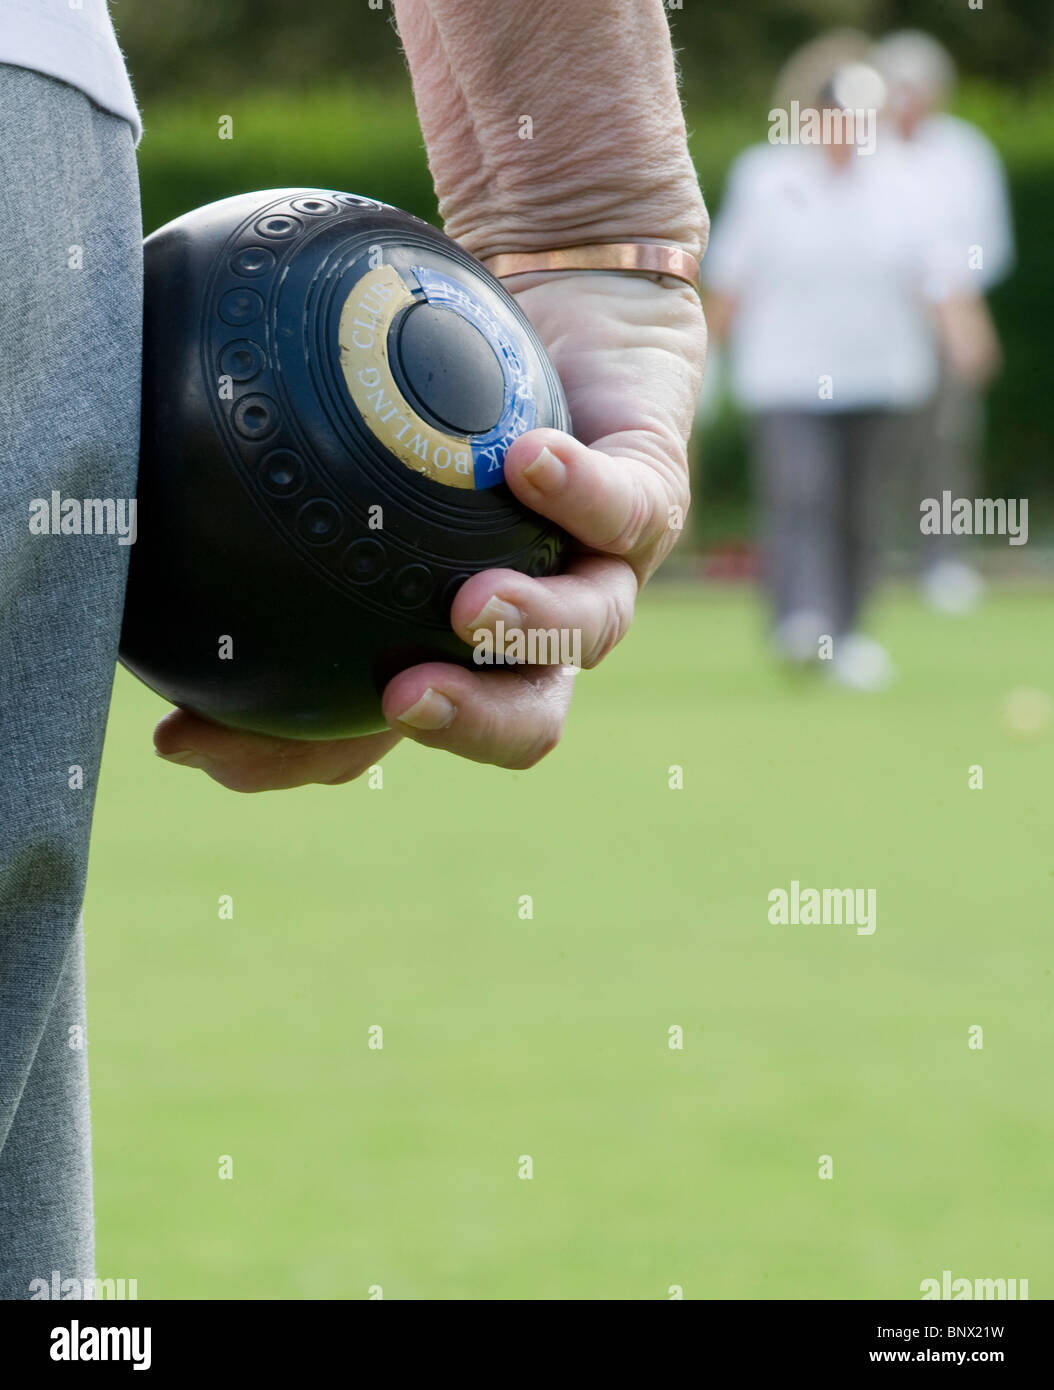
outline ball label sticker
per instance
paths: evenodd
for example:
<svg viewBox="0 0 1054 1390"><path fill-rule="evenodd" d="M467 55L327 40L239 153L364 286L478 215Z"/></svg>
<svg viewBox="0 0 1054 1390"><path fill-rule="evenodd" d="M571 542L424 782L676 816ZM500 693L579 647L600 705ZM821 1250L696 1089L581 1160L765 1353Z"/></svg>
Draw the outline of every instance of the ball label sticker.
<svg viewBox="0 0 1054 1390"><path fill-rule="evenodd" d="M453 309L483 333L497 357L504 379L504 407L500 420L486 433L470 439L477 488L491 487L503 480L505 453L513 440L536 425L537 406L527 364L508 328L487 304L466 285L430 267L414 266L412 271L426 293L429 303Z"/></svg>
<svg viewBox="0 0 1054 1390"><path fill-rule="evenodd" d="M395 316L415 302L414 297L394 267L382 264L361 276L341 309L338 330L340 362L345 384L365 424L385 447L407 467L445 485L470 490L486 489L503 482L505 453L513 440L536 425L537 406L527 364L510 330L487 304L462 283L429 267L413 266L413 272L429 303L451 309L483 333L495 354L502 371L504 386L502 417L484 434L470 436L443 429L424 420L406 399L395 380L389 360L389 333Z"/></svg>
<svg viewBox="0 0 1054 1390"><path fill-rule="evenodd" d="M348 389L365 424L382 444L407 467L445 485L465 489L477 488L469 439L442 430L424 421L402 395L392 375L388 354L388 333L395 315L415 301L394 267L383 265L365 274L356 284L341 310L338 331L341 369Z"/></svg>

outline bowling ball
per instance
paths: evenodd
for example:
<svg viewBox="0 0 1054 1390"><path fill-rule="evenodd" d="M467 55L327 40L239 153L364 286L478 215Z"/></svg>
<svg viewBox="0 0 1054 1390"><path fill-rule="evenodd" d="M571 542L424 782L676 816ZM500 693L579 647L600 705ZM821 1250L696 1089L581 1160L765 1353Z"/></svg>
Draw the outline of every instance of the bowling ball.
<svg viewBox="0 0 1054 1390"><path fill-rule="evenodd" d="M200 207L146 238L142 416L137 519L120 645L122 664L174 705L234 728L296 739L332 739L383 729L379 693L398 670L431 659L472 664L472 650L448 626L452 597L472 573L501 566L544 577L558 569L567 537L519 503L503 481L504 452L519 434L540 426L570 428L560 382L525 314L480 263L428 223L376 200L347 193L299 188L250 193Z"/></svg>

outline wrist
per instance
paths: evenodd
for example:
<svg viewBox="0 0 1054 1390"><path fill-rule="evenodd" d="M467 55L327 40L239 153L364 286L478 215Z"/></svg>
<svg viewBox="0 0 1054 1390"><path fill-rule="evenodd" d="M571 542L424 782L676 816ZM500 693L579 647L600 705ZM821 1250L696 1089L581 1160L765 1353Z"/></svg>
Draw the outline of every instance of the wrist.
<svg viewBox="0 0 1054 1390"><path fill-rule="evenodd" d="M489 258L485 263L492 274L501 279L535 271L554 271L646 275L661 282L663 277L672 278L699 290L699 261L681 248L642 240L628 242L603 242L549 250L506 253Z"/></svg>
<svg viewBox="0 0 1054 1390"><path fill-rule="evenodd" d="M664 0L515 0L395 0L395 13L409 67L441 216L447 233L478 257L588 243L651 240L677 246L698 258L706 247L707 218L688 148Z"/></svg>
<svg viewBox="0 0 1054 1390"><path fill-rule="evenodd" d="M610 199L595 169L583 177L582 190L572 198L563 199L539 197L535 204L486 206L450 199L441 201L440 210L446 232L479 259L486 261L501 255L548 252L572 247L635 243L677 248L698 262L704 254L709 234L709 218L693 174L691 187L677 194L645 201L622 189L616 206L598 207Z"/></svg>

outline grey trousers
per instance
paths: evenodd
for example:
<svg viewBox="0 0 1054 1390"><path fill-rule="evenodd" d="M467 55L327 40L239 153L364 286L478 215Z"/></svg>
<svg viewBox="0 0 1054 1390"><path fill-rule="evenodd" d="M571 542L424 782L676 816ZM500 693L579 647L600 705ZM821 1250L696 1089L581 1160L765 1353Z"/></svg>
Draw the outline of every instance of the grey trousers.
<svg viewBox="0 0 1054 1390"><path fill-rule="evenodd" d="M981 446L984 429L984 400L980 393L954 376L945 362L934 399L919 420L920 432L918 470L910 470L905 483L905 512L914 519L914 544L921 547L921 563L923 572L944 561L968 561L974 542L972 537L957 535L921 535L918 526L921 501L927 498L940 498L944 490L949 490L953 498L977 496Z"/></svg>
<svg viewBox="0 0 1054 1390"><path fill-rule="evenodd" d="M135 496L141 332L141 228L133 135L129 124L98 109L76 89L33 72L0 64L0 1298L29 1299L34 1278L49 1281L56 1270L70 1297L93 1272L92 1192L81 913L91 821L115 662L129 550L110 535L34 534L28 522L36 499L127 499Z"/></svg>
<svg viewBox="0 0 1054 1390"><path fill-rule="evenodd" d="M755 493L759 504L763 570L776 623L805 611L819 616L823 630L836 637L856 627L862 603L875 577L882 488L903 453L917 436L916 414L881 410L828 412L791 410L760 413L754 420Z"/></svg>

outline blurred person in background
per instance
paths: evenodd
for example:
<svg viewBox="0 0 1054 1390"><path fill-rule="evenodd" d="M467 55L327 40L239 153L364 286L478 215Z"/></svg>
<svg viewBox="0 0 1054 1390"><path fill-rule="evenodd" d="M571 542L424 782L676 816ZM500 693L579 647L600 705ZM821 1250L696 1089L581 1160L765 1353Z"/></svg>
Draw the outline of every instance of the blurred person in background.
<svg viewBox="0 0 1054 1390"><path fill-rule="evenodd" d="M833 678L855 689L879 690L893 677L892 661L883 647L860 631L863 602L874 576L880 495L896 459L910 452L919 434L919 419L936 391L939 366L931 316L942 322L951 298L929 200L920 197L911 167L894 142L866 141L866 125L874 136L885 88L878 74L860 61L871 49L865 37L846 30L808 44L788 62L777 84L776 110L796 119L806 113L861 111L850 143L838 119L818 142L779 143L779 128L770 131L770 143L747 149L733 165L703 269L711 340L728 342L731 389L751 419L763 571L773 613L773 640L779 656L801 667L828 658Z"/></svg>
<svg viewBox="0 0 1054 1390"><path fill-rule="evenodd" d="M919 468L901 490L906 514L924 498L939 498L946 489L953 498L976 496L978 483L978 459L983 431L983 391L1001 366L1000 345L983 297L1010 272L1015 254L1006 178L997 151L977 128L943 110L955 83L955 66L945 49L927 33L906 30L890 34L876 45L870 58L887 83L888 99L884 117L914 164L921 189L942 221L945 255L968 275L967 290L957 312L956 332L943 336L938 387L930 408L923 416ZM942 534L924 537L923 592L933 608L959 614L973 607L981 594L981 579L965 558L968 537Z"/></svg>

